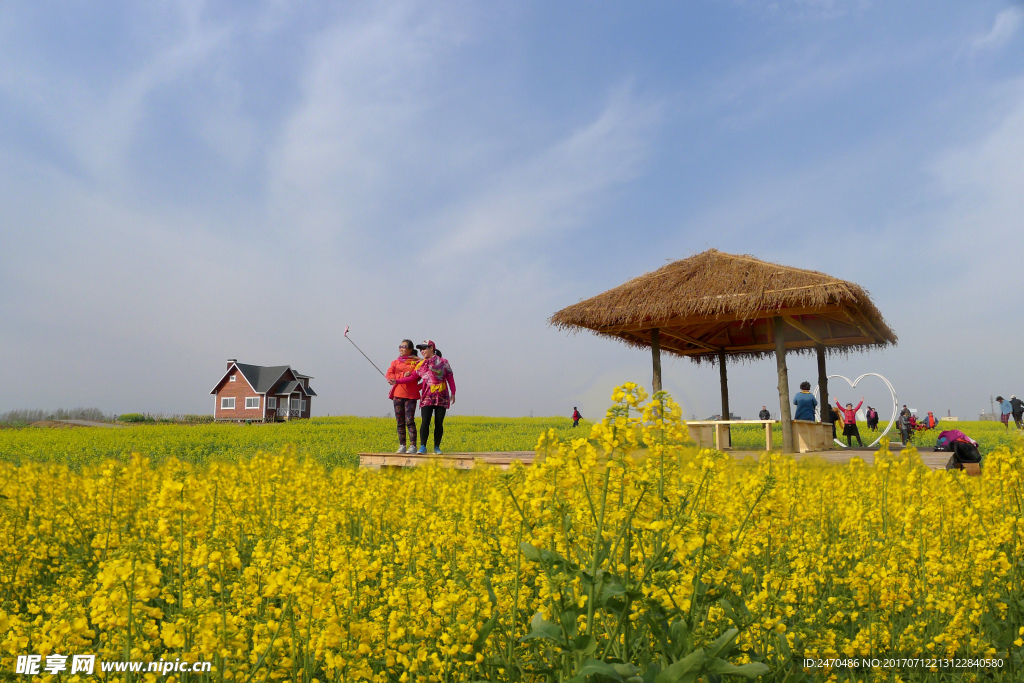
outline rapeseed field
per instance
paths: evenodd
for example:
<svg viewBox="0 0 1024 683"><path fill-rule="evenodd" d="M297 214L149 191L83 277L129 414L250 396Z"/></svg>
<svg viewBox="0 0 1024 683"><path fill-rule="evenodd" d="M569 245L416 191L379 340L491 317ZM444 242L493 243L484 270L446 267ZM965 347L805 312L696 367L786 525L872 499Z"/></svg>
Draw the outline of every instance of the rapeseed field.
<svg viewBox="0 0 1024 683"><path fill-rule="evenodd" d="M106 660L193 660L213 662L209 673L165 676L117 674L118 680L309 681L624 681L653 683L742 680L1018 681L1024 679L1024 556L1024 447L1002 445L986 457L983 477L928 470L913 450L837 467L774 455L738 461L691 445L678 406L663 392L648 400L642 388L628 383L616 389L606 418L573 438L548 429L538 439L534 466L463 471L436 468L384 471L329 466L326 458L288 448L242 457L86 459L73 463L24 457L0 465L0 671L10 675L18 655L91 654ZM59 680L89 680L64 672Z"/></svg>

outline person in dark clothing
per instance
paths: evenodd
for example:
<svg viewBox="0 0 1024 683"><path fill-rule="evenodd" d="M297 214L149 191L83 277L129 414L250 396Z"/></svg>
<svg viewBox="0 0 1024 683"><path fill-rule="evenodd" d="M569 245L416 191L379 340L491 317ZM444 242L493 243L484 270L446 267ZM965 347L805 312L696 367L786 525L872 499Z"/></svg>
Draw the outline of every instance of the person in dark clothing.
<svg viewBox="0 0 1024 683"><path fill-rule="evenodd" d="M869 405L866 414L868 428L872 431L877 431L878 423L879 420L877 410L870 406Z"/></svg>
<svg viewBox="0 0 1024 683"><path fill-rule="evenodd" d="M770 413L765 406L761 406L763 407L759 413L759 420L767 420L771 419L770 417Z"/></svg>
<svg viewBox="0 0 1024 683"><path fill-rule="evenodd" d="M1011 405L1012 415L1018 429L1024 428L1024 401L1016 397L1015 395L1011 395L1009 401Z"/></svg>
<svg viewBox="0 0 1024 683"><path fill-rule="evenodd" d="M579 422L582 418L582 417L577 408L574 406L572 417L573 423L573 428L577 427Z"/></svg>
<svg viewBox="0 0 1024 683"><path fill-rule="evenodd" d="M821 422L824 424L831 424L832 428L832 438L835 439L837 438L836 422L837 416L828 404L823 404L821 411Z"/></svg>
<svg viewBox="0 0 1024 683"><path fill-rule="evenodd" d="M898 418L898 426L900 430L902 445L906 445L911 438L911 420L912 414L904 403Z"/></svg>

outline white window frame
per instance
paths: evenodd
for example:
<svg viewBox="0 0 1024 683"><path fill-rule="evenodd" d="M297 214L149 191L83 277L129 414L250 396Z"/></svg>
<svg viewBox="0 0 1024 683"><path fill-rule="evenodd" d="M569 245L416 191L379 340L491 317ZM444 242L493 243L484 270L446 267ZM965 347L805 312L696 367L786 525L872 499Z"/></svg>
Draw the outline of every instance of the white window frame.
<svg viewBox="0 0 1024 683"><path fill-rule="evenodd" d="M267 410L273 410L277 408L277 397L267 397Z"/></svg>
<svg viewBox="0 0 1024 683"><path fill-rule="evenodd" d="M300 400L300 412L306 412L307 407L307 403L306 400Z"/></svg>
<svg viewBox="0 0 1024 683"><path fill-rule="evenodd" d="M231 382L235 382L237 378L238 377L234 374L233 374L229 376L229 381Z"/></svg>
<svg viewBox="0 0 1024 683"><path fill-rule="evenodd" d="M236 406L236 401L235 397L221 397L221 410L234 410ZM230 405L227 404L230 402Z"/></svg>
<svg viewBox="0 0 1024 683"><path fill-rule="evenodd" d="M300 401L297 397L290 400L289 407L290 410L300 410Z"/></svg>
<svg viewBox="0 0 1024 683"><path fill-rule="evenodd" d="M260 409L260 396L254 397L245 397L245 409L248 410L256 409ZM255 404L251 404L252 401Z"/></svg>

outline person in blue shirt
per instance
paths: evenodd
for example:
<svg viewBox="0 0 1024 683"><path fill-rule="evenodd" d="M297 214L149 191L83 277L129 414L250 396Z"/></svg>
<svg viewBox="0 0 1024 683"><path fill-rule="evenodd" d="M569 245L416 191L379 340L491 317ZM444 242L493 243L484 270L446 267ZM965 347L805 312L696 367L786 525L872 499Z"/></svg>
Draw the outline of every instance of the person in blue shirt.
<svg viewBox="0 0 1024 683"><path fill-rule="evenodd" d="M1002 396L997 396L996 400L1001 405L1001 413L1000 417L1001 421L1007 429L1010 417L1012 413L1012 406L1009 400L1004 400Z"/></svg>
<svg viewBox="0 0 1024 683"><path fill-rule="evenodd" d="M797 407L793 419L812 421L814 420L814 411L818 403L814 397L810 392L811 385L807 380L800 384L801 391L796 394L793 402Z"/></svg>

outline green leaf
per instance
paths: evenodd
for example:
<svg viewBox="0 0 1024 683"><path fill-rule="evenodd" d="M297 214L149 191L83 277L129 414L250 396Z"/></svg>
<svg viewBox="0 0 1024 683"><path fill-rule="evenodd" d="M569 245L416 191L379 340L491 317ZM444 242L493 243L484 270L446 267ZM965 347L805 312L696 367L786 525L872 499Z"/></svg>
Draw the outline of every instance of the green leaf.
<svg viewBox="0 0 1024 683"><path fill-rule="evenodd" d="M573 639L572 646L573 651L581 655L590 655L597 649L597 643L593 636L587 635L582 635Z"/></svg>
<svg viewBox="0 0 1024 683"><path fill-rule="evenodd" d="M688 674L698 672L704 661L705 655L703 649L697 649L686 657L670 665L660 672L655 679L655 683L681 683Z"/></svg>
<svg viewBox="0 0 1024 683"><path fill-rule="evenodd" d="M725 650L729 647L739 634L739 629L733 628L723 633L710 647L708 651L709 658L713 658L717 657Z"/></svg>
<svg viewBox="0 0 1024 683"><path fill-rule="evenodd" d="M623 679L617 671L610 665L604 662L593 659L588 659L576 673L576 675L569 683L582 683L591 676L597 675L608 678L621 683Z"/></svg>
<svg viewBox="0 0 1024 683"><path fill-rule="evenodd" d="M498 614L496 611L482 627L476 639L472 645L474 652L481 652L486 642L487 638L496 626L498 618Z"/></svg>
<svg viewBox="0 0 1024 683"><path fill-rule="evenodd" d="M631 677L639 674L639 667L629 663L611 663L611 665L622 677Z"/></svg>
<svg viewBox="0 0 1024 683"><path fill-rule="evenodd" d="M521 542L519 547L521 552L528 561L539 562L541 558L539 550L532 545L526 542Z"/></svg>
<svg viewBox="0 0 1024 683"><path fill-rule="evenodd" d="M561 643L561 632L557 624L551 622L544 619L541 612L538 611L531 620L531 632L520 639L520 642L537 638L548 639L557 643Z"/></svg>
<svg viewBox="0 0 1024 683"><path fill-rule="evenodd" d="M579 626L578 617L582 614L580 610L574 607L570 607L563 610L559 615L559 621L565 633L574 638L579 632Z"/></svg>
<svg viewBox="0 0 1024 683"><path fill-rule="evenodd" d="M748 679L752 679L766 674L770 671L769 667L762 663L750 663L738 666L721 659L716 659L711 662L707 668L708 673L714 674L725 675L740 676Z"/></svg>

